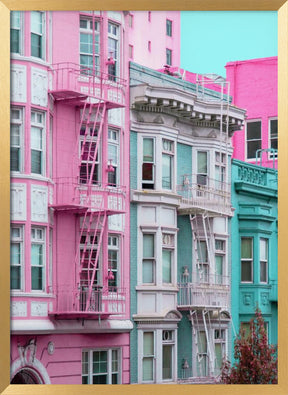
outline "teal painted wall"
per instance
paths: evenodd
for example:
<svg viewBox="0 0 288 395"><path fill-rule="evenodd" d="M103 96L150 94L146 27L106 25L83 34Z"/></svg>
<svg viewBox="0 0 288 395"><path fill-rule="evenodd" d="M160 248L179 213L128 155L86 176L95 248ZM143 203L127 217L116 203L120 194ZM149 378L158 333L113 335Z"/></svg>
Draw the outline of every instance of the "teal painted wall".
<svg viewBox="0 0 288 395"><path fill-rule="evenodd" d="M192 234L190 220L188 215L177 216L177 226L179 230L177 237L177 257L178 281L181 281L181 275L183 271L183 266L187 266L190 274L192 270Z"/></svg>
<svg viewBox="0 0 288 395"><path fill-rule="evenodd" d="M253 317L256 305L258 304L262 312L264 319L268 323L269 343L277 344L278 311L277 302L278 266L277 259L278 255L277 242L278 235L277 206L278 201L277 186L277 171L275 170L245 163L237 160L232 160L232 204L235 209L234 215L231 221L231 240L232 246L231 307L233 323L238 334L240 321L247 322ZM242 236L253 238L253 282L248 284L241 283L241 258L240 241ZM260 284L260 263L259 244L260 238L267 238L269 243L268 260L268 284Z"/></svg>
<svg viewBox="0 0 288 395"><path fill-rule="evenodd" d="M182 372L182 367L183 361L185 358L188 362L190 369L192 366L192 338L191 323L188 318L189 316L188 312L184 312L182 313L183 317L179 324L178 325L178 378L182 379L181 378Z"/></svg>
<svg viewBox="0 0 288 395"><path fill-rule="evenodd" d="M133 189L137 189L137 145L138 137L136 132L131 131L130 134L130 188Z"/></svg>

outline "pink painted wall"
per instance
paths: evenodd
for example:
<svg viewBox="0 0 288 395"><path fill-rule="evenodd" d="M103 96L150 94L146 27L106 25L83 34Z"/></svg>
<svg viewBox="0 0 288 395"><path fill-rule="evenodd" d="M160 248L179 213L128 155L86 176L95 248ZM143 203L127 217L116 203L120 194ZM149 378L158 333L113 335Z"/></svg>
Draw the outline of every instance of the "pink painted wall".
<svg viewBox="0 0 288 395"><path fill-rule="evenodd" d="M129 28L129 44L133 46L133 52L134 56L130 60L154 69L162 68L166 63L166 48L171 49L172 51L172 65L179 67L180 65L180 11L155 11L151 12L151 17L149 22L149 11L131 11L131 15L133 16L133 22L132 27ZM166 36L166 19L172 20L172 37ZM148 45L149 40L151 44L151 50L149 50Z"/></svg>
<svg viewBox="0 0 288 395"><path fill-rule="evenodd" d="M277 57L264 58L232 62L227 63L226 68L227 80L230 81L230 93L233 98L233 104L239 107L246 109L247 113L247 120L261 120L262 124L262 149L269 148L269 119L278 115L277 108ZM245 149L246 145L246 130L244 129L233 134L234 158L245 161L246 157ZM269 167L273 167L273 161L268 159L265 153L263 156L263 165ZM252 159L251 163L256 163Z"/></svg>

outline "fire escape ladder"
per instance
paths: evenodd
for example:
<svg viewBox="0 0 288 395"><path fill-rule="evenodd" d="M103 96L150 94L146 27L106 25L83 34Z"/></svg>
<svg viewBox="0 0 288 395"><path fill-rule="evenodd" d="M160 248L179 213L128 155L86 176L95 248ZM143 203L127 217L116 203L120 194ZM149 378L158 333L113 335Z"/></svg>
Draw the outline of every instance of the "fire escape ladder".
<svg viewBox="0 0 288 395"><path fill-rule="evenodd" d="M204 377L205 375L204 374L202 361L204 357L203 353L204 347L200 334L200 327L198 315L198 311L196 310L191 311L190 309L191 324L193 325L193 331L195 347L195 352L196 360L198 365L196 371L200 373L200 377ZM193 315L195 316L195 320L194 322Z"/></svg>
<svg viewBox="0 0 288 395"><path fill-rule="evenodd" d="M206 337L207 345L207 349L209 357L209 374L213 376L214 372L214 365L215 361L214 350L212 346L211 348L210 336L209 338L209 333L206 320L206 315L208 315L208 321L210 332L211 330L211 324L209 312L210 311L204 310L203 309L202 314L203 320Z"/></svg>
<svg viewBox="0 0 288 395"><path fill-rule="evenodd" d="M88 273L90 272L90 268L92 268L93 269L91 278L89 278L88 292L88 296L86 302L86 306L85 311L88 311L90 306L90 301L93 289L93 285L95 277L99 259L100 249L102 243L103 235L106 223L107 218L107 214L105 211L102 216L103 216L103 220L102 220L97 249L96 256L94 261L94 263L92 259L92 255L90 252L88 268ZM101 213L99 211L99 221L98 226L95 227L95 229L93 239L94 240L99 229Z"/></svg>
<svg viewBox="0 0 288 395"><path fill-rule="evenodd" d="M190 219L192 234L193 243L196 260L196 267L201 273L200 264L201 257L199 259L199 251L201 255L201 253L200 249L198 252L198 244L200 239L199 228L197 220L197 215L194 215L194 216L190 214Z"/></svg>

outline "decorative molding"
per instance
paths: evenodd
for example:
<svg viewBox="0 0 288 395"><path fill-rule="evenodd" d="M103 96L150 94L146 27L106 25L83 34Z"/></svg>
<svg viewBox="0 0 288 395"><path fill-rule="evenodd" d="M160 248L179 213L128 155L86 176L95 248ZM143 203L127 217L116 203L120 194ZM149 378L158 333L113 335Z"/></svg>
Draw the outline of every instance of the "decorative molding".
<svg viewBox="0 0 288 395"><path fill-rule="evenodd" d="M11 304L11 317L27 317L27 302L25 301L12 301Z"/></svg>
<svg viewBox="0 0 288 395"><path fill-rule="evenodd" d="M26 184L15 183L11 183L11 201L10 208L11 220L17 220L23 221L21 220L26 220L26 201L27 203L26 194L27 196L26 188Z"/></svg>
<svg viewBox="0 0 288 395"><path fill-rule="evenodd" d="M48 75L46 70L41 69L32 67L31 70L31 103L37 105L45 107L48 105Z"/></svg>
<svg viewBox="0 0 288 395"><path fill-rule="evenodd" d="M45 302L31 302L31 316L34 317L38 316L41 317L48 316L48 304Z"/></svg>
<svg viewBox="0 0 288 395"><path fill-rule="evenodd" d="M17 64L12 64L11 67L11 85L10 83L11 89L11 101L25 103L27 100L27 70L26 66Z"/></svg>
<svg viewBox="0 0 288 395"><path fill-rule="evenodd" d="M48 189L46 186L36 185L31 185L31 220L37 222L48 222Z"/></svg>

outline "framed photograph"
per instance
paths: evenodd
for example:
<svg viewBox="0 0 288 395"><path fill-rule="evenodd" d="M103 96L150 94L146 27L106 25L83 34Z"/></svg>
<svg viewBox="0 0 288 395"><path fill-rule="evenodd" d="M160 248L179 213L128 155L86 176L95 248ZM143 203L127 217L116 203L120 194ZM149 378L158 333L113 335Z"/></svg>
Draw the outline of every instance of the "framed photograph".
<svg viewBox="0 0 288 395"><path fill-rule="evenodd" d="M0 278L1 311L0 346L0 392L6 394L139 393L175 393L174 383L179 393L220 394L225 393L286 394L288 390L287 369L287 299L284 293L288 286L285 253L287 210L285 204L288 142L285 132L288 121L288 1L241 1L231 5L229 1L154 2L108 1L35 1L3 0L0 4L0 30L1 42L0 87L1 152L0 159L0 205L1 209L0 248L2 259ZM274 48L274 54L257 52L254 42L247 58L239 54L240 43L248 46L257 24L258 13L274 26L274 44L265 29L257 31L260 42ZM231 368L237 359L233 352L237 347L241 355L239 368ZM248 352L253 356L251 363L244 359ZM221 52L222 65L216 64ZM275 45L278 28L278 53Z"/></svg>

